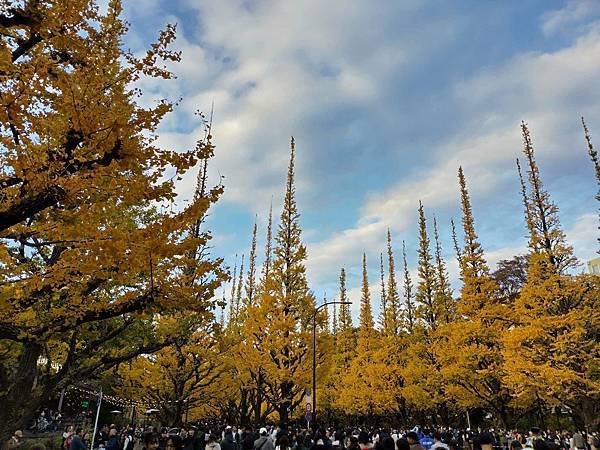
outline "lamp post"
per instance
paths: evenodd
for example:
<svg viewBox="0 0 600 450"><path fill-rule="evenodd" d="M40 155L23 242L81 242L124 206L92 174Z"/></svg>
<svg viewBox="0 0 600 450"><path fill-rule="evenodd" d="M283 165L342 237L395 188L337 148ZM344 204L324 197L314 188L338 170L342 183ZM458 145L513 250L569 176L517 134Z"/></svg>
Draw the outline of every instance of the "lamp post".
<svg viewBox="0 0 600 450"><path fill-rule="evenodd" d="M317 365L316 356L316 318L319 311L326 306L335 304L342 305L350 305L352 302L330 301L329 302L325 302L318 306L315 310L312 317L313 325L313 353L312 376L312 401L313 423L315 423L316 413L316 403L317 399L316 392L316 369Z"/></svg>
<svg viewBox="0 0 600 450"><path fill-rule="evenodd" d="M98 421L102 402L103 394L102 388L100 388L99 396L97 404L97 408L95 420L94 425L94 429L91 441L90 449L93 450L94 446L95 439L97 431Z"/></svg>

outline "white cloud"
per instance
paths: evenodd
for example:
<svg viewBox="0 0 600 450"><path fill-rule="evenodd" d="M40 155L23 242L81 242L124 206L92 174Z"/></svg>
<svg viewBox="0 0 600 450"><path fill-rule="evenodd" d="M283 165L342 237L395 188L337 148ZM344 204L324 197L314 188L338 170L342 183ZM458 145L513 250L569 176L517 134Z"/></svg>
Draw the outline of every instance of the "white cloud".
<svg viewBox="0 0 600 450"><path fill-rule="evenodd" d="M426 2L412 0L396 4L383 2L377 8L372 4L339 0L324 3L316 0L302 1L270 1L252 2L233 0L201 3L189 0L187 6L198 14L199 30L183 30L185 22L174 16L164 20L179 23L179 33L174 48L183 51L182 62L174 67L179 79L167 83L148 80L141 84L150 102L166 96L172 99L183 95L183 101L178 111L167 119L161 128L163 145L193 140L189 130L180 128L196 109L206 110L215 102L214 141L218 150L211 167L225 176L226 191L222 201L243 205L251 212L265 211L272 195L281 193L289 152L289 134L297 137L299 173L321 152L315 134L319 126L310 120L342 106L347 110L384 109L380 104L385 98L390 79L400 80L404 67L412 60L425 57L431 50L441 45L438 39L440 33L447 37L454 32L451 26L440 27L435 20L402 34L396 19L423 8ZM299 176L297 186L299 194L314 188L314 181ZM199 36L199 42L190 42L190 33ZM131 36L132 43L141 43L140 36ZM181 192L190 192L194 187L186 184ZM192 130L193 136L202 130Z"/></svg>
<svg viewBox="0 0 600 450"><path fill-rule="evenodd" d="M567 0L566 4L563 8L547 12L542 16L541 21L542 30L547 36L567 29L591 17L595 14L600 14L600 3L596 0Z"/></svg>
<svg viewBox="0 0 600 450"><path fill-rule="evenodd" d="M584 264L588 261L598 256L596 252L599 250L599 244L597 240L598 236L598 214L585 214L579 217L571 228L565 232L569 244L573 245L575 253L580 260Z"/></svg>
<svg viewBox="0 0 600 450"><path fill-rule="evenodd" d="M538 157L544 167L551 166L559 169L574 160L574 155L584 156L583 150L564 151L582 140L577 118L584 114L595 123L600 123L600 79L596 61L600 60L600 26L577 40L571 47L551 53L530 54L518 56L502 67L491 69L456 86L455 96L460 107L466 111L469 118L461 132L440 146L436 163L429 170L422 170L384 191L369 196L354 227L336 233L326 240L310 246L310 269L315 281L321 281L351 256L354 260L364 250L371 252L384 248L385 230L388 226L399 236L415 223L418 200L422 199L427 208L432 208L459 211L456 171L460 164L464 167L471 195L475 201L497 201L499 189L505 188L507 176L515 187L510 195L518 195L513 158L520 156L521 142L519 123L521 119L527 119L531 126ZM491 264L522 252L523 246L498 248L496 243L488 254ZM589 243L598 231L578 222L578 226L571 232L573 239ZM585 246L578 246L577 250L583 254Z"/></svg>
<svg viewBox="0 0 600 450"><path fill-rule="evenodd" d="M264 219L273 193L275 210L279 206L289 155L289 134L296 134L298 151L297 188L300 195L310 190L317 191L321 186L308 169L320 153L333 150L319 147L317 133L328 133L311 123L339 107L354 111L365 111L389 124L405 118L388 117L401 99L389 95L402 84L404 73L417 61L425 60L455 36L458 25L447 15L440 22L430 16L405 32L398 19L410 21L428 2L414 0L401 2L293 1L257 1L227 0L212 2L186 1L197 14L198 30L182 30L182 21L172 17L180 26L176 48L183 50L183 62L177 66L178 80L157 84L150 81L142 87L154 98L185 96L179 111L168 118L161 131L161 143L172 148L188 148L202 132L202 128L189 129L189 116L198 108L206 112L214 100L215 108L214 134L217 151L210 170L225 176L226 191L221 203L240 205ZM526 53L456 82L455 87L441 103L454 105L462 126L454 134L443 136L436 146L417 158L420 167L408 172L399 182L367 194L354 225L333 234L327 239L310 243L308 269L311 282L320 287L336 279L340 266L359 267L361 252L366 251L371 266L375 268L389 225L398 243L408 229L414 237L417 202L422 199L429 213L435 210L458 212L457 167L463 164L474 202L502 202L508 179L514 184L514 158L520 151L519 121L526 118L531 124L538 155L545 169L570 164L573 159L568 151L581 136L576 119L583 114L593 123L600 123L600 79L596 61L600 60L600 25L590 25L585 34L565 49L546 53ZM583 20L599 1L569 1L563 9L543 15L542 29L549 35ZM493 242L488 253L491 262L512 255L519 247ZM189 198L194 186L194 174L188 175L181 185L182 197ZM347 125L340 134L372 132L358 124ZM579 240L587 242L587 228L582 226ZM192 42L191 34L199 37L199 42ZM314 224L312 237L319 238ZM423 134L429 125L423 123ZM407 152L400 157L413 157Z"/></svg>

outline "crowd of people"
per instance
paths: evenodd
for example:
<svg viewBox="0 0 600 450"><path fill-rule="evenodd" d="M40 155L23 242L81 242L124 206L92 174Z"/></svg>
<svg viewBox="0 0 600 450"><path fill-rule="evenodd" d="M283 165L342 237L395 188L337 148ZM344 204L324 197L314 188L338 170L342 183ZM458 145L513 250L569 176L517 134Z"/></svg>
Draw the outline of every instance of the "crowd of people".
<svg viewBox="0 0 600 450"><path fill-rule="evenodd" d="M533 428L527 432L520 431L486 430L477 431L442 428L432 430L415 427L411 430L359 429L335 429L331 428L316 430L301 428L262 427L256 431L249 427L241 428L228 426L220 427L216 425L199 427L191 425L180 429L150 429L141 434L128 427L119 434L115 428L105 427L99 434L97 441L100 447L106 450L139 450L139 446L145 450L493 450L518 450L530 448L536 450L600 450L599 437L597 433L543 431L538 428Z"/></svg>
<svg viewBox="0 0 600 450"><path fill-rule="evenodd" d="M248 427L242 428L206 424L202 426L191 425L181 428L150 428L146 429L127 427L120 430L114 425L104 425L93 438L94 449L103 450L523 450L600 450L600 435L595 432L562 432L533 428L527 432L492 429L486 430L462 430L449 428L423 429L417 426L412 429L357 429L329 428L314 430L303 428L262 427L257 430ZM82 428L66 427L63 434L62 450L91 450L91 434ZM22 432L17 430L6 447L10 450L15 450L22 444Z"/></svg>

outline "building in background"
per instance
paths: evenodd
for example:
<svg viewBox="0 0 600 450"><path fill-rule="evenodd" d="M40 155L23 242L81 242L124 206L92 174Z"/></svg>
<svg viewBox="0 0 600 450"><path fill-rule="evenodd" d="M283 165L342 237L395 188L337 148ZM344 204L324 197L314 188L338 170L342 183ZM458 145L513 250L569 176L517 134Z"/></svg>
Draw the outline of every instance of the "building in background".
<svg viewBox="0 0 600 450"><path fill-rule="evenodd" d="M600 257L590 260L587 264L589 273L591 274L600 275Z"/></svg>

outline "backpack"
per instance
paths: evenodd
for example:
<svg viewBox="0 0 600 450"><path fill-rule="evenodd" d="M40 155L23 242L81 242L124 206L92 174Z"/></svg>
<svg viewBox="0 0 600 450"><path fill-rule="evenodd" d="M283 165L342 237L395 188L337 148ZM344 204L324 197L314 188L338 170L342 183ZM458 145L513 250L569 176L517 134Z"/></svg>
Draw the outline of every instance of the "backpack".
<svg viewBox="0 0 600 450"><path fill-rule="evenodd" d="M123 450L133 450L135 445L135 441L133 437L134 436L129 436L129 440L128 440L126 445L124 449L123 447Z"/></svg>

